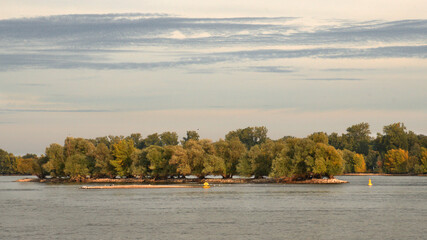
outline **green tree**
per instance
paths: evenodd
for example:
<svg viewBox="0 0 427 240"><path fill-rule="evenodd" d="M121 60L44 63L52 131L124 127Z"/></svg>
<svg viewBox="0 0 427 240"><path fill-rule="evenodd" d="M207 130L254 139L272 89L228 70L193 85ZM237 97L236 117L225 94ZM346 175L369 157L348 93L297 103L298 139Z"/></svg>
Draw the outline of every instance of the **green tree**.
<svg viewBox="0 0 427 240"><path fill-rule="evenodd" d="M43 179L44 179L47 174L48 176L48 172L42 167L50 160L47 157L42 155L41 157L35 159L35 163L34 168L33 167L34 173L32 173L38 177L38 178Z"/></svg>
<svg viewBox="0 0 427 240"><path fill-rule="evenodd" d="M253 175L253 171L252 167L251 160L247 154L238 160L240 161L236 167L237 173L241 176L245 177L249 177Z"/></svg>
<svg viewBox="0 0 427 240"><path fill-rule="evenodd" d="M89 162L88 157L80 153L76 153L76 154L69 156L66 160L65 164L64 173L68 175L72 179L80 179L84 178L88 175L90 174L88 166L89 166Z"/></svg>
<svg viewBox="0 0 427 240"><path fill-rule="evenodd" d="M345 149L341 151L340 152L340 153L344 161L344 172L347 173L353 173L355 172L354 165L355 167L354 156L356 153L346 149Z"/></svg>
<svg viewBox="0 0 427 240"><path fill-rule="evenodd" d="M288 156L292 161L293 170L292 172L294 177L299 178L299 177L303 178L307 178L310 174L311 170L310 167L314 165L315 161L314 155L316 148L316 143L309 139L295 139L293 140L289 140L286 142L289 146L289 152L281 153Z"/></svg>
<svg viewBox="0 0 427 240"><path fill-rule="evenodd" d="M120 142L113 144L112 148L113 146L112 154L115 158L109 162L114 166L116 171L119 176L124 176L128 177L132 175L132 171L131 166L133 161L135 151L134 144L132 140L121 140Z"/></svg>
<svg viewBox="0 0 427 240"><path fill-rule="evenodd" d="M178 145L178 136L176 132L163 132L160 136L162 146Z"/></svg>
<svg viewBox="0 0 427 240"><path fill-rule="evenodd" d="M96 146L97 146L102 143L106 145L108 147L110 147L110 141L108 137L106 136L102 137L98 137L94 139L89 139L90 142Z"/></svg>
<svg viewBox="0 0 427 240"><path fill-rule="evenodd" d="M313 157L308 161L306 159L306 169L307 173L306 174L318 176L326 176L333 179L333 176L342 173L344 166L344 162L341 156L338 152L333 146L327 145L323 143L316 143L315 145Z"/></svg>
<svg viewBox="0 0 427 240"><path fill-rule="evenodd" d="M308 138L304 139L299 139L295 138L286 140L285 145L280 154L273 160L272 169L270 176L275 177L307 178L311 176L318 176L316 177L324 176L333 177L333 176L341 173L344 165L342 157L334 147L320 142L316 143L312 140Z"/></svg>
<svg viewBox="0 0 427 240"><path fill-rule="evenodd" d="M386 171L390 173L402 173L406 172L406 165L409 157L407 151L403 149L391 149L385 154L384 165Z"/></svg>
<svg viewBox="0 0 427 240"><path fill-rule="evenodd" d="M112 178L116 176L117 174L115 167L110 163L113 159L112 153L111 152L107 145L103 143L101 143L96 146L94 154L95 158L95 168L93 172L96 177L108 177Z"/></svg>
<svg viewBox="0 0 427 240"><path fill-rule="evenodd" d="M395 123L384 127L383 130L384 135L378 134L377 138L375 141L375 146L377 150L384 154L386 152L392 149L402 149L407 151L408 149L408 137L406 132L406 128L403 123Z"/></svg>
<svg viewBox="0 0 427 240"><path fill-rule="evenodd" d="M316 143L321 143L328 144L328 135L325 133L321 132L317 132L315 133L314 133L308 136L309 140L310 139Z"/></svg>
<svg viewBox="0 0 427 240"><path fill-rule="evenodd" d="M271 170L272 162L282 151L285 147L285 142L280 140L276 141L266 140L264 143L260 144L261 150L263 157L260 159L264 159L260 162L257 161L253 162L254 174L256 177L259 176L267 176L270 174Z"/></svg>
<svg viewBox="0 0 427 240"><path fill-rule="evenodd" d="M169 146L163 147L153 145L143 150L143 152L146 152L146 157L147 159L150 163L149 167L151 176L153 176L155 179L160 178L166 178L172 175L176 172L175 171L173 166L169 164L169 162L173 154L172 150L174 149Z"/></svg>
<svg viewBox="0 0 427 240"><path fill-rule="evenodd" d="M224 160L225 166L225 170L223 176L225 178L230 178L237 173L237 167L239 160L245 156L246 152L246 147L237 137L230 140L219 140L218 142L214 143L216 155Z"/></svg>
<svg viewBox="0 0 427 240"><path fill-rule="evenodd" d="M285 143L285 147L281 150L283 151L272 161L272 170L270 174L271 177L277 177L275 178L286 177L290 177L294 174L295 170L295 162L292 155L292 150L290 145L286 144Z"/></svg>
<svg viewBox="0 0 427 240"><path fill-rule="evenodd" d="M420 134L418 136L417 134L418 142L419 143L421 147L427 148L427 136Z"/></svg>
<svg viewBox="0 0 427 240"><path fill-rule="evenodd" d="M267 133L268 131L266 127L262 126L263 127L249 127L242 129L238 129L234 131L230 131L226 136L225 138L226 140L230 140L237 137L242 143L246 145L247 149L249 149L254 146L258 144L264 143L267 139Z"/></svg>
<svg viewBox="0 0 427 240"><path fill-rule="evenodd" d="M191 170L191 174L192 174L200 178L204 178L206 174L205 173L204 169L206 166L205 161L209 156L210 155L214 155L214 151L215 151L212 143L211 140L205 139L203 139L198 141L194 140L188 140L184 145L184 149L186 150L188 159L188 164Z"/></svg>
<svg viewBox="0 0 427 240"><path fill-rule="evenodd" d="M346 138L342 137L344 136L339 136L336 132L332 133L328 136L328 141L329 145L330 145L337 149L343 150L347 145Z"/></svg>
<svg viewBox="0 0 427 240"><path fill-rule="evenodd" d="M304 138L305 139L296 138L291 139L286 139L284 147L278 156L273 160L272 167L272 171L270 176L275 177L286 177L303 178L307 178L311 169L309 171L309 167L314 165L315 161L314 154L316 149L315 147L316 143L310 139Z"/></svg>
<svg viewBox="0 0 427 240"><path fill-rule="evenodd" d="M143 154L144 151L140 149L136 149L134 155L131 167L131 171L133 176L143 178L148 176L149 174L149 167L150 163L148 159L146 158L146 154Z"/></svg>
<svg viewBox="0 0 427 240"><path fill-rule="evenodd" d="M64 149L61 145L54 143L55 144L51 144L48 148L47 147L45 152L48 160L43 166L44 169L49 173L51 177L60 177L65 176L64 172L65 164Z"/></svg>
<svg viewBox="0 0 427 240"><path fill-rule="evenodd" d="M151 134L147 136L144 140L144 146L147 147L154 145L157 146L162 146L162 142L158 133L153 133L155 134Z"/></svg>
<svg viewBox="0 0 427 240"><path fill-rule="evenodd" d="M186 133L186 137L183 137L182 145L183 144L184 146L185 142L186 142L191 139L193 140L197 140L195 141L199 140L200 136L199 135L196 131L187 131Z"/></svg>
<svg viewBox="0 0 427 240"><path fill-rule="evenodd" d="M95 151L95 147L93 143L88 140L81 138L66 137L64 144L64 153L65 157L69 157L76 154L81 154L87 156L93 156Z"/></svg>
<svg viewBox="0 0 427 240"><path fill-rule="evenodd" d="M284 141L278 141L266 140L265 142L259 145L255 145L249 150L247 154L247 158L242 158L241 165L239 168L241 172L238 173L243 176L248 175L248 172L245 172L245 165L248 165L245 161L249 160L251 165L252 173L256 178L260 178L264 176L268 176L270 174L273 160L279 155L285 146Z"/></svg>
<svg viewBox="0 0 427 240"><path fill-rule="evenodd" d="M203 163L204 167L202 171L203 174L206 175L220 175L224 176L226 173L226 168L224 159L218 156L217 156L210 154L208 155L207 155Z"/></svg>
<svg viewBox="0 0 427 240"><path fill-rule="evenodd" d="M143 149L145 146L143 138L142 140L142 135L139 133L132 133L132 134L124 139L128 140L132 140L134 143L134 147L139 149Z"/></svg>
<svg viewBox="0 0 427 240"><path fill-rule="evenodd" d="M16 162L15 157L11 154L1 149L0 150L0 173L3 174L14 174L16 171Z"/></svg>
<svg viewBox="0 0 427 240"><path fill-rule="evenodd" d="M195 175L200 178L203 178L205 174L203 174L204 165L203 162L205 153L199 141L191 140L190 140L185 143L184 148L186 149L188 160L188 164L191 170L191 174Z"/></svg>
<svg viewBox="0 0 427 240"><path fill-rule="evenodd" d="M369 149L368 155L367 155L365 160L366 164L366 169L367 167L368 171L374 171L378 170L377 162L380 161L380 155L378 151L370 150Z"/></svg>
<svg viewBox="0 0 427 240"><path fill-rule="evenodd" d="M65 159L74 155L79 154L84 155L86 158L87 162L87 166L89 170L90 173L94 172L94 170L96 163L95 156L96 148L94 144L90 141L86 139L80 138L67 137L65 140L64 145L64 155Z"/></svg>
<svg viewBox="0 0 427 240"><path fill-rule="evenodd" d="M173 146L173 153L170 160L169 159L169 164L175 166L177 174L178 174L184 177L191 174L191 166L189 157L187 153L187 150L185 149L181 146ZM194 140L190 139L192 141L197 141L198 140Z"/></svg>
<svg viewBox="0 0 427 240"><path fill-rule="evenodd" d="M357 153L367 155L369 151L369 145L371 140L370 136L371 132L369 128L370 127L368 123L363 122L358 124L357 124L350 126L352 127L347 128L347 134L345 134L346 142L346 148Z"/></svg>

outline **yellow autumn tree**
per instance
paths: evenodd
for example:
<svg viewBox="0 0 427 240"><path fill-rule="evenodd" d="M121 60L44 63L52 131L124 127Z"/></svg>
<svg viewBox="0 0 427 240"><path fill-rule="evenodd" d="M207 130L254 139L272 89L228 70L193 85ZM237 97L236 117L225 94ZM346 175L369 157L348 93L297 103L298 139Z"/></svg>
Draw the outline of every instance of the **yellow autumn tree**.
<svg viewBox="0 0 427 240"><path fill-rule="evenodd" d="M131 174L131 165L135 156L134 153L135 151L134 144L133 140L122 140L117 143L113 144L112 156L113 154L114 158L115 159L111 160L110 161L111 165L114 166L119 176L130 176Z"/></svg>
<svg viewBox="0 0 427 240"><path fill-rule="evenodd" d="M423 173L427 172L427 149L423 147L421 149L420 159L419 157L420 162L415 167L416 170L414 171L417 173Z"/></svg>
<svg viewBox="0 0 427 240"><path fill-rule="evenodd" d="M409 158L408 151L401 149L391 149L385 154L384 165L385 170L390 173L401 173L406 172L406 165Z"/></svg>
<svg viewBox="0 0 427 240"><path fill-rule="evenodd" d="M17 159L17 171L22 174L26 174L30 175L34 173L35 163L36 160L32 158L21 158Z"/></svg>
<svg viewBox="0 0 427 240"><path fill-rule="evenodd" d="M357 173L361 173L366 172L366 164L364 158L365 157L361 154L354 154L353 158L354 164L354 171Z"/></svg>

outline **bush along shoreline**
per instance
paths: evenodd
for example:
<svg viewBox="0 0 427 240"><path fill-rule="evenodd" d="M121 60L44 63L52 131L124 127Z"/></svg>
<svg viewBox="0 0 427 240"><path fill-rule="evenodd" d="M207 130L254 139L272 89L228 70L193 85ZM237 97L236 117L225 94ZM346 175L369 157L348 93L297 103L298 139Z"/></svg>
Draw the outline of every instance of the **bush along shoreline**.
<svg viewBox="0 0 427 240"><path fill-rule="evenodd" d="M106 178L83 178L79 179L63 178L47 178L43 179L37 178L25 178L15 181L18 182L28 182L51 183L93 183L116 184L127 184L131 183L146 184L201 184L205 182L212 184L270 184L274 183L295 184L335 184L348 183L348 181L340 180L335 178L311 179L304 179L282 178L231 178L227 179L219 178L210 178L200 179L196 178L174 179L151 179L147 178L143 179L139 178L118 178L114 179Z"/></svg>
<svg viewBox="0 0 427 240"><path fill-rule="evenodd" d="M111 136L88 139L67 137L63 144L51 143L42 155L29 154L19 157L0 149L0 174L28 174L37 176L41 182L88 182L94 179L112 179L119 182L134 181L148 182L211 181L236 182L299 182L308 181L327 182L324 178L333 179L337 175L354 173L419 174L427 173L427 137L407 130L403 123L395 123L384 127L382 134L378 133L376 138L371 137L368 122L350 126L344 134L317 132L301 139L289 136L274 140L267 137L267 127L249 127L232 131L226 134L224 138L214 142L208 139L201 139L197 131L187 131L186 136L179 140L176 132L154 133L143 138L138 132L129 136ZM205 177L212 176L222 176L221 180L205 179ZM232 176L252 177L255 179L245 178L237 179ZM195 180L190 180L185 176L195 176Z"/></svg>

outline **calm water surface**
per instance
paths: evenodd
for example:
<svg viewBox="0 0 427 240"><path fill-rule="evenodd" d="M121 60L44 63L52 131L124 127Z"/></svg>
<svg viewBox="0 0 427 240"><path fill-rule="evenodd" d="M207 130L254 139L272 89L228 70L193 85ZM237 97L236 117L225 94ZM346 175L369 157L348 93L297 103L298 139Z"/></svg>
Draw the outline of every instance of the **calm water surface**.
<svg viewBox="0 0 427 240"><path fill-rule="evenodd" d="M0 239L202 239L427 239L427 177L371 176L374 187L367 187L369 176L342 176L337 178L350 181L350 184L332 185L237 184L233 185L216 185L209 189L194 188L182 189L118 189L88 190L78 189L82 185L64 184L18 183L12 181L23 177L9 177L1 176L0 181Z"/></svg>

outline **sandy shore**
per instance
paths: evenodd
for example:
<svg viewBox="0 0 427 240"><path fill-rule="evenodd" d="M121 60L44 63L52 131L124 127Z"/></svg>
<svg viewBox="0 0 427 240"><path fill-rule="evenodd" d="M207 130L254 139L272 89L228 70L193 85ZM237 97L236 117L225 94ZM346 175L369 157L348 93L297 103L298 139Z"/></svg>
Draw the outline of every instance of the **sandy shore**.
<svg viewBox="0 0 427 240"><path fill-rule="evenodd" d="M112 185L108 186L83 186L80 188L85 189L126 189L145 188L200 188L203 186L194 186L176 185Z"/></svg>
<svg viewBox="0 0 427 240"><path fill-rule="evenodd" d="M17 182L40 182L41 179L35 178L23 178L25 179L19 179L15 181Z"/></svg>

